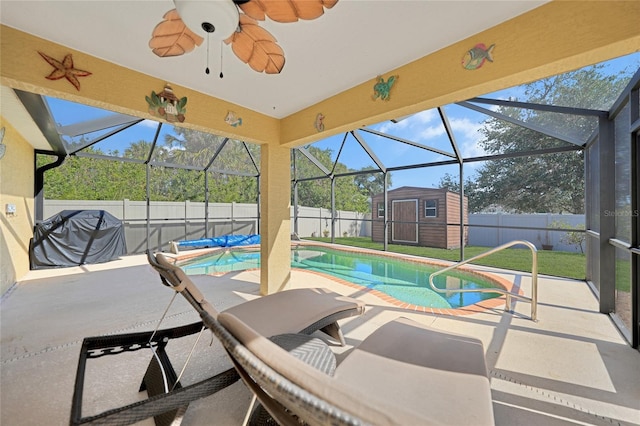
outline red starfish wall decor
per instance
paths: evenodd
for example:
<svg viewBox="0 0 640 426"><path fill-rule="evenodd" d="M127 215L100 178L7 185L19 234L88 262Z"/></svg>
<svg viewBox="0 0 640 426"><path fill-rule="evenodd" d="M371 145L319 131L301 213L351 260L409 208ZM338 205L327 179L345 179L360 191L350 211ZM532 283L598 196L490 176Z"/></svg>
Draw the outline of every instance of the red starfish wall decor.
<svg viewBox="0 0 640 426"><path fill-rule="evenodd" d="M73 60L71 54L67 54L61 62L41 52L38 52L42 58L55 68L46 78L50 80L57 80L65 77L79 92L80 88L80 84L77 77L82 77L91 75L91 72L86 71L74 68Z"/></svg>

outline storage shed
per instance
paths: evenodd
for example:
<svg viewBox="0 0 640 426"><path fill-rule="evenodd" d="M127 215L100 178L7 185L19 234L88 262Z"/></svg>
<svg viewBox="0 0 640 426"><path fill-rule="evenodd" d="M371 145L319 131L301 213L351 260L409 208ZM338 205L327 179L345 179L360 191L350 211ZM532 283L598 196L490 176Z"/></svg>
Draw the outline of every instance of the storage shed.
<svg viewBox="0 0 640 426"><path fill-rule="evenodd" d="M384 242L384 222L385 216L389 211L388 243L452 249L460 247L460 195L444 189L413 187L407 186L388 191L387 196L388 201L386 209L384 203L384 193L372 196L372 240L376 242ZM468 199L464 196L464 223L468 225ZM465 246L468 240L468 232L465 227Z"/></svg>

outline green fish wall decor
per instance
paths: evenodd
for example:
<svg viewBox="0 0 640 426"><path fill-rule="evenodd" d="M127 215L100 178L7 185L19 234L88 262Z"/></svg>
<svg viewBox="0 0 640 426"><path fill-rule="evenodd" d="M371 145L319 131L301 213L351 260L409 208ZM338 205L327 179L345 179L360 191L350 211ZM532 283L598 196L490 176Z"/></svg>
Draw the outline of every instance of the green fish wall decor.
<svg viewBox="0 0 640 426"><path fill-rule="evenodd" d="M379 98L386 101L390 100L390 93L391 89L400 76L394 75L388 78L386 82L382 76L378 76L374 85L374 93L372 97L373 101Z"/></svg>
<svg viewBox="0 0 640 426"><path fill-rule="evenodd" d="M470 70L474 70L480 68L486 61L493 62L492 52L495 46L495 44L490 45L488 48L483 43L479 43L474 47L467 52L465 54L462 60L462 65L465 69Z"/></svg>

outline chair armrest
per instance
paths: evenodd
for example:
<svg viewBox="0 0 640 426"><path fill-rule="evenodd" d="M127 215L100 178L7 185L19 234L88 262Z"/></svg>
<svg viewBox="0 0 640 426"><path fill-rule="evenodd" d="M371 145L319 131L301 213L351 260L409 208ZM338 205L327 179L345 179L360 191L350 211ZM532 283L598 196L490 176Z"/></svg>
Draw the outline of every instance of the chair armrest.
<svg viewBox="0 0 640 426"><path fill-rule="evenodd" d="M159 330L155 332L151 331L125 334L88 337L83 340L81 351L81 357L86 354L86 358L97 358L106 355L116 354L127 351L134 351L147 348L150 348L151 343L159 344L161 342L165 342L171 339L178 338L197 333L202 329L203 325L202 320L191 324L174 328ZM150 339L153 335L153 340Z"/></svg>

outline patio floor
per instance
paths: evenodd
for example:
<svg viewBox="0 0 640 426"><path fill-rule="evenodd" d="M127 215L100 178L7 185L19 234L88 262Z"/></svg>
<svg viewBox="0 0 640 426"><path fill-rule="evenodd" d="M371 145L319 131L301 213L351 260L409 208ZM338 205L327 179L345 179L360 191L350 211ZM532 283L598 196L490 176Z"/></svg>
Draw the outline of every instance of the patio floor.
<svg viewBox="0 0 640 426"><path fill-rule="evenodd" d="M330 288L340 293L360 298L368 304L364 316L341 322L348 346L334 348L340 354L359 342L381 325L398 316L405 316L436 328L468 334L480 338L484 344L491 378L495 417L497 425L640 425L640 352L629 347L607 316L598 312L597 301L585 282L544 276L539 277L538 322L529 321L530 304L514 301L515 313L504 313L501 307L463 316L447 316L408 311L389 304L375 296L315 274L294 270L291 281L294 285ZM89 336L153 330L174 292L160 286L158 275L147 265L145 256L130 256L107 264L51 270L33 271L4 296L0 305L1 393L0 423L4 425L68 425L78 356L82 339ZM138 386L149 359L149 353L135 353L101 358L87 372L83 416L137 400ZM241 425L251 394L240 382L216 394L191 404L182 423L188 425ZM218 310L258 296L259 271L247 271L218 277L195 275L194 280ZM230 364L220 346L208 337L198 342L197 352L185 372L183 383L229 368ZM161 328L194 322L199 318L183 298L176 298ZM493 272L523 288L530 295L530 274L479 268ZM184 342L184 347L176 347L169 355L178 371L183 364L191 342ZM452 394L452 409L458 409ZM152 425L153 420L141 423Z"/></svg>

